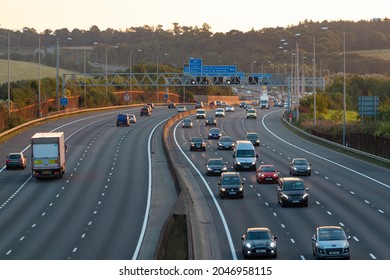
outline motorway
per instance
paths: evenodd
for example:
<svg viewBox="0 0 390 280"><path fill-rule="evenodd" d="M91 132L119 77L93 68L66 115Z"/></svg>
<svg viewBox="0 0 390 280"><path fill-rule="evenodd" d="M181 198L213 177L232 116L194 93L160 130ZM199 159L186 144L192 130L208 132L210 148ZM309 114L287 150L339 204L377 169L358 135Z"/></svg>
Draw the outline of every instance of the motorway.
<svg viewBox="0 0 390 280"><path fill-rule="evenodd" d="M390 173L387 169L370 164L328 149L298 137L283 126L280 119L282 111L275 108L268 110L257 109L258 119L246 119L245 110L237 108L235 112L227 113L226 118L218 118L217 126L223 131L223 135L229 135L235 140L244 139L247 131L255 131L260 135L261 145L256 148L259 156L258 163L273 164L280 172L281 177L289 176L288 164L293 157L306 157L312 164L312 177L302 177L310 194L308 207L290 207L282 208L277 202L277 184L257 184L254 171L240 172L245 184L244 199L218 199L218 177L205 176L205 164L210 157L220 157L229 163L229 171L233 171L232 164L232 151L217 149L217 140L207 140L208 128L203 120L193 120L195 127L191 129L176 126L175 135L178 147L193 165L194 176L202 187L204 196L212 212L217 229L223 259L242 259L240 238L247 227L264 226L270 228L274 235L278 236L278 259L296 260L303 259L315 259L312 253L311 240L316 226L325 225L337 225L343 227L350 239L351 259L367 260L372 259L390 259L390 207L388 200L390 193ZM189 152L189 139L193 136L202 136L207 142L206 152Z"/></svg>
<svg viewBox="0 0 390 280"><path fill-rule="evenodd" d="M28 159L27 170L6 170L2 166L0 173L0 259L137 259L142 252L140 248L145 231L145 224L148 217L151 191L159 183L150 177L161 170L152 169L151 164L156 161L153 155L162 153L160 144L162 124L177 111L164 107L156 107L151 117L138 117L139 108L129 108L121 112L137 114L138 122L128 127L115 127L115 118L118 111L103 111L49 121L25 130L2 144L0 151L0 158L4 159L10 151L23 151ZM390 259L390 207L388 200L390 193L390 170L344 155L298 137L281 125L280 118L282 111L275 108L268 110L257 109L258 119L245 119L245 110L236 108L236 112L227 113L226 118L218 118L217 127L236 140L243 139L247 131L256 131L260 134L261 144L257 149L260 162L275 164L282 176L288 176L288 163L292 157L305 157L312 163L313 173L311 177L303 177L306 186L310 188L309 207L281 207L276 201L276 184L259 185L256 181L254 172L240 172L246 184L244 199L218 199L217 177L208 177L204 175L205 164L210 157L223 157L232 171L232 151L221 151L216 148L217 140L207 140L207 152L189 152L189 142L191 136L200 135L206 139L208 129L203 120L195 120L193 115L194 127L182 129L179 122L173 127L172 137L175 149L183 152L180 161L186 162L203 192L203 196L212 214L218 238L207 242L219 244L221 259L242 259L240 238L248 226L267 226L278 238L278 259L297 260L314 258L311 249L311 238L317 225L341 225L350 237L351 259ZM68 148L67 156L67 171L63 179L56 180L35 180L31 175L29 139L37 131L64 131ZM167 192L175 192L173 185Z"/></svg>
<svg viewBox="0 0 390 280"><path fill-rule="evenodd" d="M138 259L149 213L152 179L151 175L153 155L160 147L162 128L165 121L176 112L157 108L151 117L139 117L139 108L128 108L120 112L136 114L138 122L128 127L115 127L116 116L119 111L104 111L53 120L25 130L2 144L0 157L4 160L10 151L23 151L27 158L27 168L23 170L6 170L2 167L0 173L0 259L117 259ZM67 170L63 179L49 180L37 180L31 177L30 137L37 131L41 132L56 131L65 131L65 142L68 147L67 157ZM168 185L175 193L174 186Z"/></svg>

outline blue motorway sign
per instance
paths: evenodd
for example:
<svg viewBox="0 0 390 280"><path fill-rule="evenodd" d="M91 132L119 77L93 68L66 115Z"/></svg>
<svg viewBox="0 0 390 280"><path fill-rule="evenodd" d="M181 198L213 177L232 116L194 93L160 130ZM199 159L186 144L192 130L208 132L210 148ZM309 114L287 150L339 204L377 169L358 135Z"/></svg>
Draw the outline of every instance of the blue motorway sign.
<svg viewBox="0 0 390 280"><path fill-rule="evenodd" d="M210 76L222 76L228 74L228 75L235 74L237 71L237 67L234 65L204 65L202 68L202 74Z"/></svg>
<svg viewBox="0 0 390 280"><path fill-rule="evenodd" d="M61 98L60 99L60 105L63 106L67 106L68 104L68 98L63 97Z"/></svg>

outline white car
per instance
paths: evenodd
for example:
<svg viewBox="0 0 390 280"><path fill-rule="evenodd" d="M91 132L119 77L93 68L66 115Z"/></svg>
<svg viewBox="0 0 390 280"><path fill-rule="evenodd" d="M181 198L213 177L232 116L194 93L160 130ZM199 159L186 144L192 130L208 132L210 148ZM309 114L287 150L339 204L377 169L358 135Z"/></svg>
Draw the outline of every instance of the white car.
<svg viewBox="0 0 390 280"><path fill-rule="evenodd" d="M135 115L133 114L129 114L130 122L131 123L136 123L137 121L137 119Z"/></svg>
<svg viewBox="0 0 390 280"><path fill-rule="evenodd" d="M226 112L234 112L234 106L230 105L227 105L225 109Z"/></svg>
<svg viewBox="0 0 390 280"><path fill-rule="evenodd" d="M217 108L215 112L215 117L225 117L225 109L223 108Z"/></svg>
<svg viewBox="0 0 390 280"><path fill-rule="evenodd" d="M196 119L205 119L206 117L206 110L202 109L197 109L196 115Z"/></svg>
<svg viewBox="0 0 390 280"><path fill-rule="evenodd" d="M181 105L179 106L178 107L178 112L180 113L181 112L185 112L187 110L185 106Z"/></svg>

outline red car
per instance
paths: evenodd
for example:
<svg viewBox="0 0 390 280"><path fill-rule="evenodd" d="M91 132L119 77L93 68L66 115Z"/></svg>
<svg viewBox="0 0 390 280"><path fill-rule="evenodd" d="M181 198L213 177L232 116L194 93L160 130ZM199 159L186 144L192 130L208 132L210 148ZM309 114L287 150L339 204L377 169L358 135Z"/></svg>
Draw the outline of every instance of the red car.
<svg viewBox="0 0 390 280"><path fill-rule="evenodd" d="M278 181L279 175L279 171L272 165L267 164L265 165L260 165L256 172L256 179L258 183L268 182L272 183L276 183Z"/></svg>

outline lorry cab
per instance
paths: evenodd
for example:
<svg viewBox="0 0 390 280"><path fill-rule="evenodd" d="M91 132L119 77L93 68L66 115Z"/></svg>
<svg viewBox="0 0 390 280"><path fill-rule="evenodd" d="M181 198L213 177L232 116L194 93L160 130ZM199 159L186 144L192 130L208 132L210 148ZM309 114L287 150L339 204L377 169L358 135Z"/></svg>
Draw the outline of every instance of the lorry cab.
<svg viewBox="0 0 390 280"><path fill-rule="evenodd" d="M257 161L258 155L251 141L245 140L240 140L236 142L236 145L233 156L234 160L233 166L236 171L241 170L256 171L257 167Z"/></svg>

